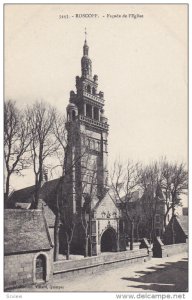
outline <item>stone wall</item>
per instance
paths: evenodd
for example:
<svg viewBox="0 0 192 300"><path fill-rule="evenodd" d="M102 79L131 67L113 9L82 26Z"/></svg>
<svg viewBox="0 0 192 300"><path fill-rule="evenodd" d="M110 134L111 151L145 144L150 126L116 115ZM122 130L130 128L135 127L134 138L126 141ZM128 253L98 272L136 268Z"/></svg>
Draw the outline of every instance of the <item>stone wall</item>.
<svg viewBox="0 0 192 300"><path fill-rule="evenodd" d="M50 251L46 251L27 253L5 255L4 260L4 289L6 290L12 288L18 287L29 286L37 283L36 276L36 260L37 256L41 254L45 255L46 259L46 282L50 281L52 278L53 269L52 258L53 254L51 249Z"/></svg>
<svg viewBox="0 0 192 300"><path fill-rule="evenodd" d="M4 282L5 288L19 286L21 286L34 283L33 282L33 258L34 254L32 253L29 253L25 254L20 254L5 256L4 263Z"/></svg>
<svg viewBox="0 0 192 300"><path fill-rule="evenodd" d="M125 265L125 264L129 264L137 262L143 262L148 260L151 258L148 253L148 249L139 249L141 250L126 251L113 253L109 253L105 255L104 254L97 256L85 258L80 260L76 260L62 261L54 262L54 268L53 273L54 279L68 278L70 277L77 276L85 274L91 274L97 271L110 269L115 267L121 267Z"/></svg>
<svg viewBox="0 0 192 300"><path fill-rule="evenodd" d="M180 253L189 251L188 250L188 245L187 243L183 243L168 245L164 245L159 237L157 237L154 242L153 247L153 257L157 257L159 258L171 256Z"/></svg>
<svg viewBox="0 0 192 300"><path fill-rule="evenodd" d="M180 253L184 252L188 252L188 244L186 243L180 243L180 244L164 245L164 248L165 256L168 256L166 257L170 256Z"/></svg>

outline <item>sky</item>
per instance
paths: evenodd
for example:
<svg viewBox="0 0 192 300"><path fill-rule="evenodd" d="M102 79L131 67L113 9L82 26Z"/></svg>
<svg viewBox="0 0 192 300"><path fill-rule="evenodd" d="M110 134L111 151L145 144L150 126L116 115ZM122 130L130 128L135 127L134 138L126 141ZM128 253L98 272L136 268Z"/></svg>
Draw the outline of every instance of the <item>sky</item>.
<svg viewBox="0 0 192 300"><path fill-rule="evenodd" d="M75 90L75 75L81 75L80 61L82 56L84 37L84 28L87 27L87 39L89 47L89 55L92 60L93 75L97 73L99 80L99 90L104 91L105 105L105 112L110 126L108 142L109 160L109 167L118 158L124 161L130 159L146 163L164 156L169 160L187 162L188 140L188 106L187 91L188 87L187 34L187 5L63 5L5 5L4 60L4 85L5 99L15 99L19 107L23 107L37 100L44 100L58 108L61 112L65 112L69 99L69 90ZM14 178L12 184L14 188L20 188L34 183L34 176L28 173L24 178ZM93 14L92 18L82 17L81 14ZM136 18L131 17L132 13L141 16Z"/></svg>

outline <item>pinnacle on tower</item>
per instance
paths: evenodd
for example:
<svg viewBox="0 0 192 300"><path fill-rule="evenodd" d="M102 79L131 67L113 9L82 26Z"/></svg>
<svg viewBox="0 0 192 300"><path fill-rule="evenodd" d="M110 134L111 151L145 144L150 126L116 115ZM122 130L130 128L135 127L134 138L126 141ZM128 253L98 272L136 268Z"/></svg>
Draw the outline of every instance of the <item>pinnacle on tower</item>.
<svg viewBox="0 0 192 300"><path fill-rule="evenodd" d="M89 46L88 48L86 36L87 34L86 27L85 29L85 39L83 49L83 56L81 60L81 64L82 76L85 78L92 78L92 64L91 60L88 56Z"/></svg>
<svg viewBox="0 0 192 300"><path fill-rule="evenodd" d="M84 56L88 56L88 52L89 48L87 44L87 38L86 40L87 36L87 32L85 27L85 39L83 49L83 54Z"/></svg>

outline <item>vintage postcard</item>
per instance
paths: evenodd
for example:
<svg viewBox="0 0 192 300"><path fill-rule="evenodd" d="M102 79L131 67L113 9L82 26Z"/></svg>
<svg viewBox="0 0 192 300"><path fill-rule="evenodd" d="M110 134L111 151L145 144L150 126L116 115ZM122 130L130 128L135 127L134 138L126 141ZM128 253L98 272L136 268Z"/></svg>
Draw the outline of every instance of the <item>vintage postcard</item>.
<svg viewBox="0 0 192 300"><path fill-rule="evenodd" d="M188 290L188 10L188 4L4 4L4 291L8 293L29 292L116 292L117 298L126 293L174 293L176 299L181 291L184 298Z"/></svg>

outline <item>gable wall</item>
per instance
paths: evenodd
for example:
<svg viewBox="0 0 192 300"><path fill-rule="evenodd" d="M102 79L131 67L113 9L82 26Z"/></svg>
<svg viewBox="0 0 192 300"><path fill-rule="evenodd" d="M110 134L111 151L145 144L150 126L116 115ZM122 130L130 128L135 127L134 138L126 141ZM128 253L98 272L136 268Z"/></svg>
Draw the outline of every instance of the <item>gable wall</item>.
<svg viewBox="0 0 192 300"><path fill-rule="evenodd" d="M36 282L35 272L36 264L36 257L40 254L44 254L46 257L47 264L46 271L47 272L46 277L46 281L47 281L51 280L53 271L53 251L51 250L47 250L49 251L45 251L17 254L5 255L4 260L4 289L26 286L35 284Z"/></svg>

